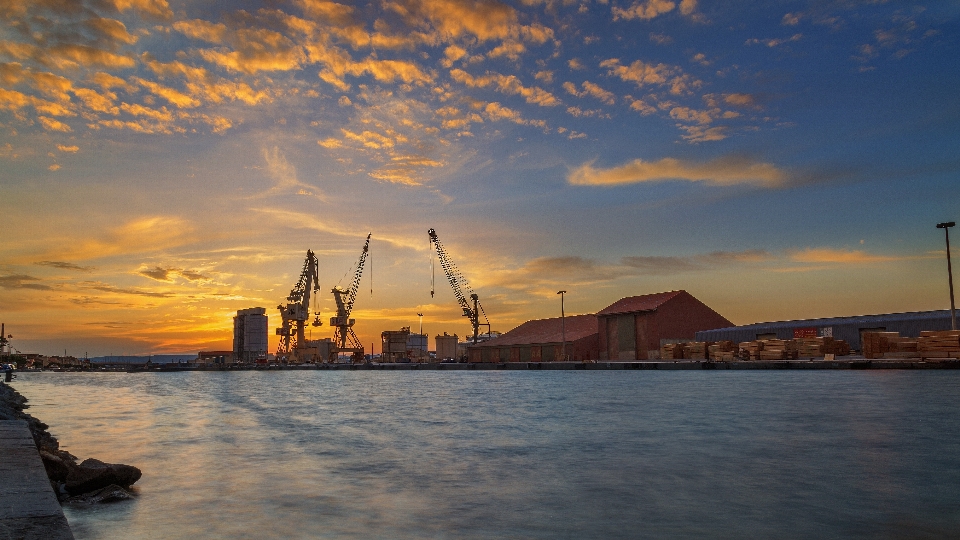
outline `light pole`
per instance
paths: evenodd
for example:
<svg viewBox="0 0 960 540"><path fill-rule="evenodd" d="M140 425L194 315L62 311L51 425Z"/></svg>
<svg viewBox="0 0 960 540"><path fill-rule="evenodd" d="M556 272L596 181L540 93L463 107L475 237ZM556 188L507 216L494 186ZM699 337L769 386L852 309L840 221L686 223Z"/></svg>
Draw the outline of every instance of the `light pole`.
<svg viewBox="0 0 960 540"><path fill-rule="evenodd" d="M564 300L564 294L568 291L562 290L557 292L557 294L561 295L561 326L562 340L561 357L561 361L566 361L566 352L565 329Z"/></svg>
<svg viewBox="0 0 960 540"><path fill-rule="evenodd" d="M937 228L941 228L945 231L948 268L948 275L950 296L951 308L951 330L957 330L956 320L954 296L952 276L952 269L950 253L949 236L949 228L954 227L956 222L944 222L936 225Z"/></svg>
<svg viewBox="0 0 960 540"><path fill-rule="evenodd" d="M419 340L424 339L423 349L420 350L423 354L427 354L428 347L427 340L424 338L422 330L422 323L423 313L417 313L419 320L420 329L419 330L419 336L417 341L419 349Z"/></svg>

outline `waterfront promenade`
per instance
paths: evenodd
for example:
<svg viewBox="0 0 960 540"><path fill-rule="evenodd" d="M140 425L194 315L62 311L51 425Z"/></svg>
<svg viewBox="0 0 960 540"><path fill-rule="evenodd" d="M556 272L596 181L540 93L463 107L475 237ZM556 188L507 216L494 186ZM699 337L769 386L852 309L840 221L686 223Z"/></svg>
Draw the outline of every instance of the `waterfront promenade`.
<svg viewBox="0 0 960 540"><path fill-rule="evenodd" d="M70 540L74 538L66 519L48 478L26 421L22 420L0 421L0 540L10 539L37 540Z"/></svg>

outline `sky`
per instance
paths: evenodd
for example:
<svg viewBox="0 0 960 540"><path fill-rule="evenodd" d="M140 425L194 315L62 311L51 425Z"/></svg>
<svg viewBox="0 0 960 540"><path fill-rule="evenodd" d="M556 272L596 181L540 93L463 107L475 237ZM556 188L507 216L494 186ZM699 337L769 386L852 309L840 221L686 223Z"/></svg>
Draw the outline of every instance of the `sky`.
<svg viewBox="0 0 960 540"><path fill-rule="evenodd" d="M434 227L448 254L475 290L494 331L507 331L529 319L560 316L560 289L566 314L594 313L622 297L684 289L734 323L950 308L944 235L936 223L960 219L960 1L754 0L380 0L340 3L322 0L214 1L142 0L4 0L0 7L0 318L19 351L74 355L153 354L231 349L233 316L240 308L267 307L274 350L280 305L297 282L308 248L318 256L322 293L311 308L327 321L335 309L331 288L349 285L367 233L373 236L353 312L360 341L379 352L380 332L408 326L432 335L472 333L431 251L426 230ZM333 336L327 325L308 331L313 339Z"/></svg>

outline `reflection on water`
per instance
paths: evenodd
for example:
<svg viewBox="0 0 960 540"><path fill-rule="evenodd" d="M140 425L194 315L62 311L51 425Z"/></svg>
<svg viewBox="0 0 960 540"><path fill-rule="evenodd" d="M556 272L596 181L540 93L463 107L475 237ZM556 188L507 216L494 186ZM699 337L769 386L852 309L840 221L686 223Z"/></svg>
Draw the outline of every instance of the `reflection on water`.
<svg viewBox="0 0 960 540"><path fill-rule="evenodd" d="M94 507L64 508L77 538L712 538L914 538L951 536L960 530L960 372L646 372L366 372L282 372L98 374L22 373L13 385L31 400L31 412L49 424L64 448L78 456L136 465L143 470L138 499Z"/></svg>

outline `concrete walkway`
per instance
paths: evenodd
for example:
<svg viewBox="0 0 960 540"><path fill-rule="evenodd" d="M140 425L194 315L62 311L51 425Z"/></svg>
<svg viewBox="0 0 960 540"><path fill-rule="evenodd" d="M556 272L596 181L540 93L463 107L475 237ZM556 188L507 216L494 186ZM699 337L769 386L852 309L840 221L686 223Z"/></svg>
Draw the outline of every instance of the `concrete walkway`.
<svg viewBox="0 0 960 540"><path fill-rule="evenodd" d="M44 467L29 430L27 422L22 420L0 421L0 540L14 539L21 540L73 540L73 536L63 512L47 477Z"/></svg>

